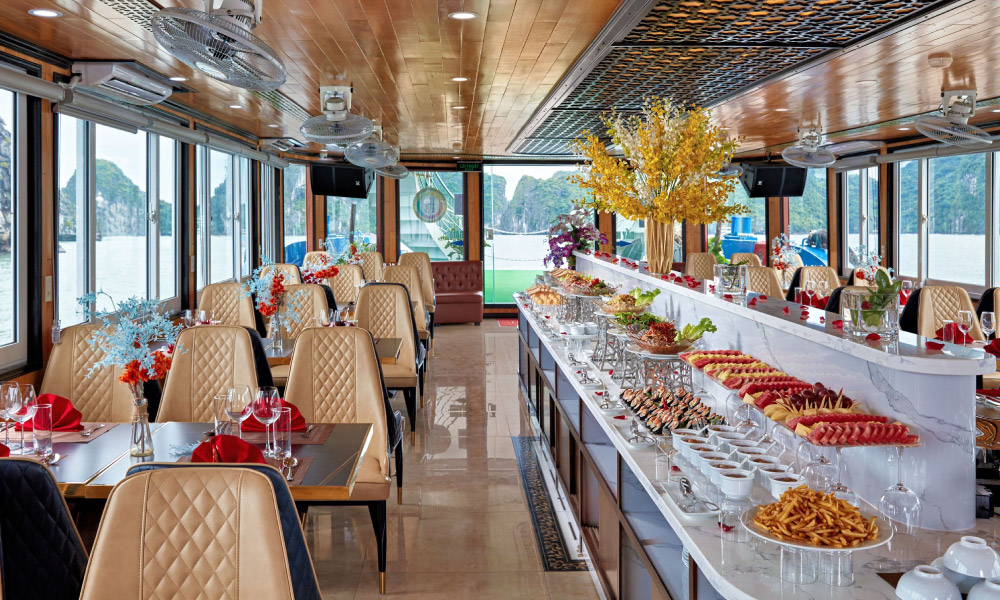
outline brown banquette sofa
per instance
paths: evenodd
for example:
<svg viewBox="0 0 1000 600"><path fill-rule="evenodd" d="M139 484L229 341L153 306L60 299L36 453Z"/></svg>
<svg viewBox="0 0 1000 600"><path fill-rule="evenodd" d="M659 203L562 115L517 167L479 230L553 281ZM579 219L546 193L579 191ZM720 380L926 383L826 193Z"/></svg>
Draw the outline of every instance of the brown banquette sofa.
<svg viewBox="0 0 1000 600"><path fill-rule="evenodd" d="M434 261L432 265L436 301L435 324L460 323L472 322L477 325L482 322L484 313L483 274L483 263L479 261Z"/></svg>

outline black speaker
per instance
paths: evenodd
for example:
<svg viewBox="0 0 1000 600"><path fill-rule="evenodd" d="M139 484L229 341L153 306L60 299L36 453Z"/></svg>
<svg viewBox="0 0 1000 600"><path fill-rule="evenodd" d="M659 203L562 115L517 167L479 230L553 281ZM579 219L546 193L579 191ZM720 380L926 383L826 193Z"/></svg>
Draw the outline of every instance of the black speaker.
<svg viewBox="0 0 1000 600"><path fill-rule="evenodd" d="M743 165L744 169L740 178L741 182L749 197L753 198L768 197L796 197L802 195L806 183L807 169L798 167L785 166Z"/></svg>
<svg viewBox="0 0 1000 600"><path fill-rule="evenodd" d="M374 179L374 174L373 170L351 165L311 165L310 174L313 194L317 195L356 198L367 198L371 186Z"/></svg>

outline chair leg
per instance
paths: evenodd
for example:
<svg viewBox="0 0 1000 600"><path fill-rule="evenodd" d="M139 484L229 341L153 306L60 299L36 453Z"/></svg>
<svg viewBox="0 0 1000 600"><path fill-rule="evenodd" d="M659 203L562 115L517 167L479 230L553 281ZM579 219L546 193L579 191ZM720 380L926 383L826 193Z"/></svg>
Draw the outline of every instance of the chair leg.
<svg viewBox="0 0 1000 600"><path fill-rule="evenodd" d="M368 506L378 546L378 556L379 578L380 594L385 594L386 553L387 547L386 520L386 500L370 503Z"/></svg>
<svg viewBox="0 0 1000 600"><path fill-rule="evenodd" d="M416 404L416 388L404 388L404 397L409 420L410 420L411 430L411 444L415 444L415 426L416 418L415 420Z"/></svg>
<svg viewBox="0 0 1000 600"><path fill-rule="evenodd" d="M394 454L396 471L397 487L397 503L402 505L403 479L403 460L402 443L395 450Z"/></svg>
<svg viewBox="0 0 1000 600"><path fill-rule="evenodd" d="M420 396L420 407L423 408L424 406L424 389L425 371L422 370L418 372L419 398Z"/></svg>

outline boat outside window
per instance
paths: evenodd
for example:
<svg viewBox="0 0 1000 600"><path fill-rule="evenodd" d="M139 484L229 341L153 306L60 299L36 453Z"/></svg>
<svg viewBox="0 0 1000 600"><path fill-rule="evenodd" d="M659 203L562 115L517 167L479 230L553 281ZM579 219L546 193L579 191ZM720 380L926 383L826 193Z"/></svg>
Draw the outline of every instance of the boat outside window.
<svg viewBox="0 0 1000 600"><path fill-rule="evenodd" d="M802 196L789 198L789 212L788 235L793 247L799 251L799 256L805 266L825 266L829 264L828 252L829 248L827 177L827 169L808 169L806 183Z"/></svg>

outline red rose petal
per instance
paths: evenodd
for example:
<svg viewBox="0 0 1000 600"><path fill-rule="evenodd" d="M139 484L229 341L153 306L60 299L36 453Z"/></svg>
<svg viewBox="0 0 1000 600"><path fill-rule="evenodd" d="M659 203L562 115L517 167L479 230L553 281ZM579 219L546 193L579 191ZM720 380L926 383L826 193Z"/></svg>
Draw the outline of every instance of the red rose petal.
<svg viewBox="0 0 1000 600"><path fill-rule="evenodd" d="M767 301L768 297L767 296L762 294L757 298L761 301Z"/></svg>
<svg viewBox="0 0 1000 600"><path fill-rule="evenodd" d="M723 298L726 300L732 300L733 298L732 294L724 294Z"/></svg>
<svg viewBox="0 0 1000 600"><path fill-rule="evenodd" d="M802 313L800 316L800 320L808 320L809 316L807 313Z"/></svg>
<svg viewBox="0 0 1000 600"><path fill-rule="evenodd" d="M821 323L825 323L825 317L821 316L819 318L819 322Z"/></svg>
<svg viewBox="0 0 1000 600"><path fill-rule="evenodd" d="M925 346L929 349L935 350L939 350L943 348L945 344L931 341L926 341Z"/></svg>
<svg viewBox="0 0 1000 600"><path fill-rule="evenodd" d="M617 415L619 416L615 416L612 418L619 420L625 420L627 416L623 415Z"/></svg>
<svg viewBox="0 0 1000 600"><path fill-rule="evenodd" d="M599 396L603 396L605 392L599 391L594 393L596 394L594 395Z"/></svg>
<svg viewBox="0 0 1000 600"><path fill-rule="evenodd" d="M838 319L837 319L832 322L832 323L835 328L842 329L844 325L842 320Z"/></svg>
<svg viewBox="0 0 1000 600"><path fill-rule="evenodd" d="M754 307L758 304L757 303L756 299L752 299L748 302L748 306L750 307Z"/></svg>
<svg viewBox="0 0 1000 600"><path fill-rule="evenodd" d="M676 472L680 472L680 468L675 465L672 465L671 467L671 471Z"/></svg>
<svg viewBox="0 0 1000 600"><path fill-rule="evenodd" d="M790 312L789 308L787 306L782 308L782 312L785 314L789 314Z"/></svg>
<svg viewBox="0 0 1000 600"><path fill-rule="evenodd" d="M665 281L668 280L668 276L666 275L661 275L660 278Z"/></svg>
<svg viewBox="0 0 1000 600"><path fill-rule="evenodd" d="M871 341L878 341L882 338L879 334L875 333L871 333L866 336L866 340Z"/></svg>
<svg viewBox="0 0 1000 600"><path fill-rule="evenodd" d="M609 375L612 375L614 373L614 369L610 369L608 372Z"/></svg>

